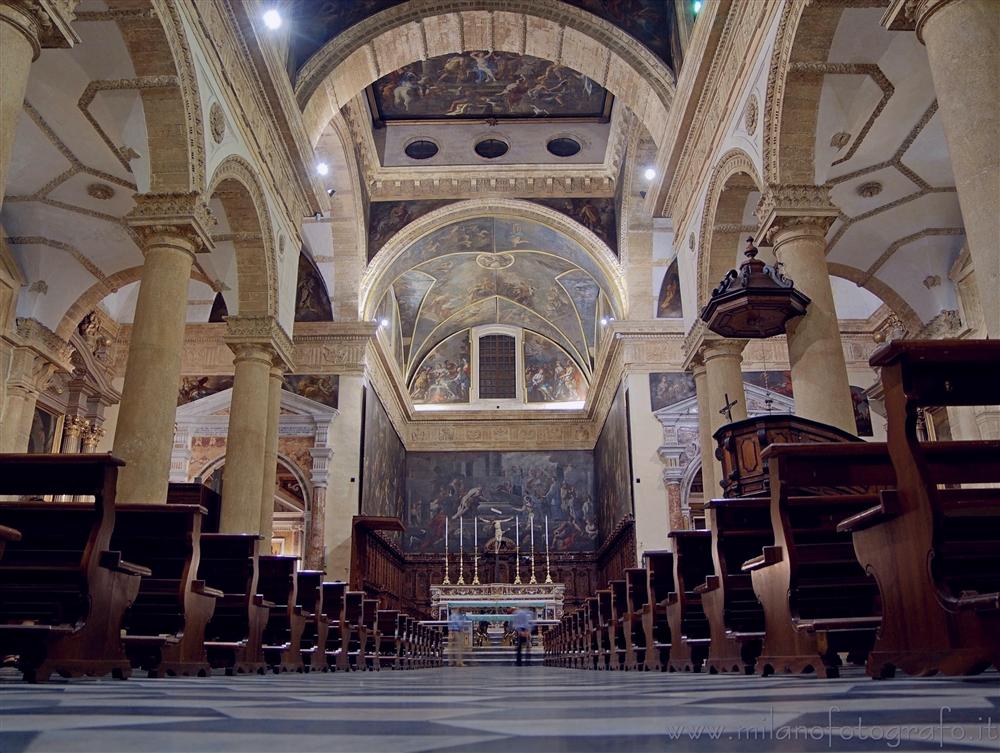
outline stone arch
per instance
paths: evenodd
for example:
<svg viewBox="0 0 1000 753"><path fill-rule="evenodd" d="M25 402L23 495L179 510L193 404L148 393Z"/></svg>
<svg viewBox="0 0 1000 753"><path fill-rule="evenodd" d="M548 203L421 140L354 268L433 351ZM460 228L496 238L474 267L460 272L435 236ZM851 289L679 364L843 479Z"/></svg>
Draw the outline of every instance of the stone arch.
<svg viewBox="0 0 1000 753"><path fill-rule="evenodd" d="M747 197L753 191L762 191L762 185L752 159L747 153L739 149L732 149L723 156L714 171L708 185L700 230L698 254L697 298L699 311L708 300L712 289L734 265L735 253L741 233L741 224Z"/></svg>
<svg viewBox="0 0 1000 753"><path fill-rule="evenodd" d="M205 152L201 105L192 53L175 4L164 0L131 2L150 11L147 15L131 17L120 25L121 34L128 50L137 78L157 83L156 86L140 87L148 134L148 157L151 180L150 191L156 193L201 191L205 182Z"/></svg>
<svg viewBox="0 0 1000 753"><path fill-rule="evenodd" d="M909 332L916 332L923 326L923 322L913 308L890 286L875 276L869 275L863 270L845 264L827 261L827 267L830 275L846 279L867 290L880 299L900 320Z"/></svg>
<svg viewBox="0 0 1000 753"><path fill-rule="evenodd" d="M106 297L116 292L126 285L141 280L143 266L139 265L121 270L94 284L72 303L60 321L56 329L56 333L62 340L68 340L83 317L95 309L98 304ZM192 270L192 278L214 288L214 283L195 266Z"/></svg>
<svg viewBox="0 0 1000 753"><path fill-rule="evenodd" d="M382 75L429 57L484 49L532 55L563 65L585 75L609 91L642 121L658 146L664 141L667 119L675 91L675 77L666 65L635 39L603 19L555 0L412 0L371 16L330 41L303 66L296 83L296 94L312 144L316 144L332 115Z"/></svg>
<svg viewBox="0 0 1000 753"><path fill-rule="evenodd" d="M277 300L278 282L276 254L271 221L262 187L255 171L245 159L231 154L216 169L209 184L207 196L219 199L224 207L232 235L235 249L239 287L238 303L240 316L277 315Z"/></svg>
<svg viewBox="0 0 1000 753"><path fill-rule="evenodd" d="M494 215L521 218L537 222L558 231L577 243L595 260L611 287L616 299L612 302L618 316L623 316L628 309L628 294L621 265L604 242L583 226L560 212L529 201L506 199L477 199L458 202L435 210L407 225L389 240L376 255L361 278L359 297L359 314L364 319L372 319L383 292L379 287L380 279L394 261L418 239L439 228L460 220L487 215Z"/></svg>
<svg viewBox="0 0 1000 753"><path fill-rule="evenodd" d="M782 10L768 74L764 121L764 178L767 185L793 184L812 185L815 181L815 136L824 74L821 68L795 65L799 63L825 62L845 5L841 3L786 2Z"/></svg>

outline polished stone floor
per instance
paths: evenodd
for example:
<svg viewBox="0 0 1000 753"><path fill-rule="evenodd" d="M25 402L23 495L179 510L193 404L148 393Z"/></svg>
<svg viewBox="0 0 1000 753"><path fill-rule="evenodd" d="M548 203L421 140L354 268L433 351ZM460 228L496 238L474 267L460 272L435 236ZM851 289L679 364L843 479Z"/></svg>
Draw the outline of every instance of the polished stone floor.
<svg viewBox="0 0 1000 753"><path fill-rule="evenodd" d="M530 753L546 751L771 751L1000 750L1000 676L994 671L974 678L869 680L860 673L838 679L609 673L538 667L470 667L398 672L192 679L73 680L32 686L0 678L0 753L34 751L236 753L321 751L331 753L447 751L477 753Z"/></svg>

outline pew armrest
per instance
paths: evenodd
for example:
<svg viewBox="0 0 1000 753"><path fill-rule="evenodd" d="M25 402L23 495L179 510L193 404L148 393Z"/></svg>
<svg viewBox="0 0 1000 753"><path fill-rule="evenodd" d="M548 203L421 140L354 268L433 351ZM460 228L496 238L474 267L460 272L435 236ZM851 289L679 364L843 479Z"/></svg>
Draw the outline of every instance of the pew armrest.
<svg viewBox="0 0 1000 753"><path fill-rule="evenodd" d="M895 517L899 512L900 507L896 490L884 490L879 493L880 503L845 519L837 525L837 532L842 533L852 533L858 531L862 531L880 524Z"/></svg>
<svg viewBox="0 0 1000 753"><path fill-rule="evenodd" d="M677 592L669 592L665 601L666 605L669 606L676 604L679 600L679 596Z"/></svg>
<svg viewBox="0 0 1000 753"><path fill-rule="evenodd" d="M694 588L694 593L698 594L702 594L717 590L720 586L720 578L716 575L707 575L705 582Z"/></svg>
<svg viewBox="0 0 1000 753"><path fill-rule="evenodd" d="M1000 593L996 593L970 594L961 596L951 602L951 605L958 610L991 611L1000 610Z"/></svg>
<svg viewBox="0 0 1000 753"><path fill-rule="evenodd" d="M207 586L204 580L194 580L192 583L192 592L194 593L219 599L223 597L224 593L217 589Z"/></svg>
<svg viewBox="0 0 1000 753"><path fill-rule="evenodd" d="M0 541L5 542L16 542L22 540L22 533L16 529L6 526L0 524Z"/></svg>
<svg viewBox="0 0 1000 753"><path fill-rule="evenodd" d="M99 564L103 568L117 572L132 575L150 577L153 572L148 568L123 560L120 551L113 551L105 550L100 553Z"/></svg>
<svg viewBox="0 0 1000 753"><path fill-rule="evenodd" d="M744 572L752 572L775 564L782 561L783 557L782 546L766 546L762 548L762 554L743 563L740 569Z"/></svg>

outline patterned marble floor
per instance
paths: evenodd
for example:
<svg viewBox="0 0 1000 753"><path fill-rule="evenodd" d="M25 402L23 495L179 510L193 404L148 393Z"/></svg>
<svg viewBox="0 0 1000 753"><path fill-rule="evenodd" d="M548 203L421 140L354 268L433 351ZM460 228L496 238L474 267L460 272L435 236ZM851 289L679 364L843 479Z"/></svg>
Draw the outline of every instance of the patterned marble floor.
<svg viewBox="0 0 1000 753"><path fill-rule="evenodd" d="M1000 679L995 671L974 678L869 680L859 673L828 682L807 677L761 677L608 673L537 667L471 667L398 672L193 679L73 680L33 686L0 678L0 753L56 751L108 753L349 752L417 753L421 751L504 753L630 751L773 751L1000 750Z"/></svg>

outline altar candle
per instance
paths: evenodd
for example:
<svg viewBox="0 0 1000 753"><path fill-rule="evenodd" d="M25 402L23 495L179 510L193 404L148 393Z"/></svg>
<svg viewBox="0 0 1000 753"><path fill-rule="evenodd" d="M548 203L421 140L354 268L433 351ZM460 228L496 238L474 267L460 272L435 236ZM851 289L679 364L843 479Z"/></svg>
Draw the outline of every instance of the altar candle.
<svg viewBox="0 0 1000 753"><path fill-rule="evenodd" d="M516 538L517 546L519 547L520 538L519 537L519 517L515 517L516 529Z"/></svg>
<svg viewBox="0 0 1000 753"><path fill-rule="evenodd" d="M446 516L445 525L445 537L444 535L445 543L445 547L447 547L448 535L448 519Z"/></svg>
<svg viewBox="0 0 1000 753"><path fill-rule="evenodd" d="M474 517L474 549L478 550L478 517Z"/></svg>
<svg viewBox="0 0 1000 753"><path fill-rule="evenodd" d="M545 519L545 540L546 550L548 550L549 533L548 528L548 517L546 514Z"/></svg>
<svg viewBox="0 0 1000 753"><path fill-rule="evenodd" d="M533 519L529 515L530 535L530 540L532 552L534 551L534 538L533 533L534 535Z"/></svg>
<svg viewBox="0 0 1000 753"><path fill-rule="evenodd" d="M464 548L464 517L460 517L460 549Z"/></svg>

